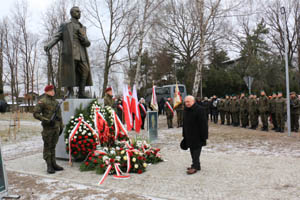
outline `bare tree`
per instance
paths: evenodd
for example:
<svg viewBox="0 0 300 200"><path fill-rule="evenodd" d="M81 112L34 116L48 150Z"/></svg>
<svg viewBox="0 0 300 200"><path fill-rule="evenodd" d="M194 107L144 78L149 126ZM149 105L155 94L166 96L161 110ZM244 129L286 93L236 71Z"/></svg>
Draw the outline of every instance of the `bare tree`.
<svg viewBox="0 0 300 200"><path fill-rule="evenodd" d="M0 91L1 93L2 91L2 95L0 92L0 98L2 100L4 100L4 89L3 72L3 68L4 64L3 57L4 39L4 31L1 23L0 25Z"/></svg>
<svg viewBox="0 0 300 200"><path fill-rule="evenodd" d="M104 26L105 20L103 16L100 11L100 7L103 7L103 1L93 0L89 0L87 4L86 9L88 13L89 18L88 19L96 28L100 30L100 39L103 39L105 48L104 51L105 60L104 69L104 78L102 90L102 97L104 96L105 92L104 92L108 84L108 81L110 70L113 65L120 64L121 60L117 60L116 56L126 45L126 32L122 28L125 22L126 17L128 17L130 12L132 9L127 5L131 5L128 0L105 0L105 5L108 10L108 31Z"/></svg>
<svg viewBox="0 0 300 200"><path fill-rule="evenodd" d="M147 35L147 34L152 27L153 26L152 17L157 8L161 7L160 6L163 2L163 0L147 0L143 1L137 1L138 7L138 17L137 15L138 21L137 19L138 27L137 31L138 35L138 39L139 43L138 46L138 51L137 64L135 78L134 83L138 89L140 88L139 83L141 83L140 77L141 63L141 62L144 40ZM139 14L140 15L142 16L140 18Z"/></svg>
<svg viewBox="0 0 300 200"><path fill-rule="evenodd" d="M296 0L289 1L281 0L277 0L271 2L265 9L266 22L270 28L270 32L269 36L271 41L276 49L273 53L279 53L284 60L284 32L287 31L288 35L288 57L289 65L291 65L292 67L293 59L297 52L297 50L299 55L299 27L296 26L299 24L300 12L300 2ZM281 8L284 4L286 9L287 20L285 22L281 14ZM285 23L287 30L284 30L284 26L283 23ZM300 66L298 61L298 68L300 71Z"/></svg>

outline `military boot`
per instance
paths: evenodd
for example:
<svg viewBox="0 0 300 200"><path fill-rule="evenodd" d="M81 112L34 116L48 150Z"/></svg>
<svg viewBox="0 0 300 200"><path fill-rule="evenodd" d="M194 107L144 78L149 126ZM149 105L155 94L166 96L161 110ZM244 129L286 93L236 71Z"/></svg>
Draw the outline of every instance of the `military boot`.
<svg viewBox="0 0 300 200"><path fill-rule="evenodd" d="M56 164L56 159L54 158L56 157L52 158L51 162L52 160L52 166L55 171L60 171L64 170L64 168Z"/></svg>
<svg viewBox="0 0 300 200"><path fill-rule="evenodd" d="M55 173L55 171L52 165L51 159L49 159L51 158L47 159L46 164L47 162L47 171L50 175L51 174Z"/></svg>
<svg viewBox="0 0 300 200"><path fill-rule="evenodd" d="M84 92L85 94L85 85L84 84L80 84L78 94L78 98L85 99L89 97L85 96Z"/></svg>

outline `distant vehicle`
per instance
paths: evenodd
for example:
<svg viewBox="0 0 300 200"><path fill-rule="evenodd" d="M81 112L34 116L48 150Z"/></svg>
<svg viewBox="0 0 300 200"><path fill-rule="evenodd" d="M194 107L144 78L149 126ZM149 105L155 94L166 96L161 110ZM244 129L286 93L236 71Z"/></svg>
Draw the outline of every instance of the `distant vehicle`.
<svg viewBox="0 0 300 200"><path fill-rule="evenodd" d="M171 84L173 85L165 85L161 87L156 87L155 90L157 98L157 102L159 103L163 97L166 101L167 98L174 98L174 96L176 84ZM146 96L145 98L147 105L150 105L151 101L152 93L152 88L150 88L146 90ZM180 93L182 97L183 100L187 94L185 85L182 84L178 84L178 86Z"/></svg>

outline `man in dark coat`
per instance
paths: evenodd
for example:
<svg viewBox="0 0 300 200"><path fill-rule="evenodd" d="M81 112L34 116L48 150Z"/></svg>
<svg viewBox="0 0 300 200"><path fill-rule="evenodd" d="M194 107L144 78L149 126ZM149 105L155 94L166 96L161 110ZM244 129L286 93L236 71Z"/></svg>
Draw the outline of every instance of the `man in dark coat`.
<svg viewBox="0 0 300 200"><path fill-rule="evenodd" d="M183 137L187 148L190 148L190 151L192 159L192 163L191 167L188 168L187 174L193 174L197 172L199 170L201 170L200 161L200 157L202 146L206 146L206 141L208 138L208 122L206 116L205 109L197 104L196 102L195 104L195 98L192 96L187 96L184 101L185 102L185 106L183 116Z"/></svg>
<svg viewBox="0 0 300 200"><path fill-rule="evenodd" d="M62 87L67 87L71 94L73 93L73 87L79 86L78 98L87 98L84 94L85 86L92 86L92 79L90 70L90 66L87 52L86 48L90 46L90 42L87 37L86 32L86 27L82 25L79 21L81 14L81 10L77 7L73 7L70 11L72 18L68 21L60 25L59 29L54 35L50 42L44 47L45 51L48 53L51 48L61 40L61 73Z"/></svg>
<svg viewBox="0 0 300 200"><path fill-rule="evenodd" d="M147 115L147 107L145 103L145 99L143 98L141 98L139 103L139 107L142 121L142 125L141 127L142 131L144 129L144 125L145 119Z"/></svg>

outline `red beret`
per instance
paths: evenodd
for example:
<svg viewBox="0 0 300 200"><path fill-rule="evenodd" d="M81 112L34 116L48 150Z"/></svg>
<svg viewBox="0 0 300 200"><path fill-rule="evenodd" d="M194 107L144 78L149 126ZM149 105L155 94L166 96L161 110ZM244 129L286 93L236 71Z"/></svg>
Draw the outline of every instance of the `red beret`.
<svg viewBox="0 0 300 200"><path fill-rule="evenodd" d="M52 85L47 85L44 90L46 92L50 91L54 89L54 86Z"/></svg>
<svg viewBox="0 0 300 200"><path fill-rule="evenodd" d="M110 87L108 88L106 88L105 92L111 91L113 89Z"/></svg>

